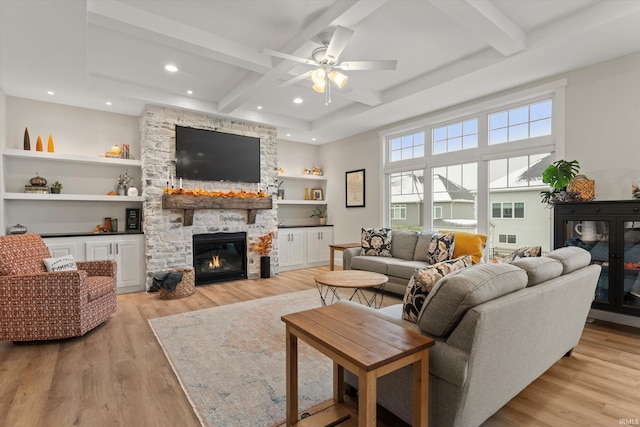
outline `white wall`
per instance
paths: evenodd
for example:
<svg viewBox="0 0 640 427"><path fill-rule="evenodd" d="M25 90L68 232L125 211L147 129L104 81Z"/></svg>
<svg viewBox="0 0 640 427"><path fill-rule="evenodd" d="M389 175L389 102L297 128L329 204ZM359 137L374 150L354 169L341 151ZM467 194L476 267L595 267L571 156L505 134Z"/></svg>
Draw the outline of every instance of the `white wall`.
<svg viewBox="0 0 640 427"><path fill-rule="evenodd" d="M284 172L290 174L302 174L305 167L311 169L316 166L324 167L319 160L319 147L314 145L298 143L284 140L277 140L278 152L278 167L284 169Z"/></svg>
<svg viewBox="0 0 640 427"><path fill-rule="evenodd" d="M3 147L9 148L22 149L25 127L29 130L31 149L34 150L38 134L41 138L46 152L49 133L53 138L56 152L91 156L97 156L101 153L108 152L112 145L130 144L131 152L135 159L140 159L140 134L137 116L132 116L32 100L7 96L7 132Z"/></svg>

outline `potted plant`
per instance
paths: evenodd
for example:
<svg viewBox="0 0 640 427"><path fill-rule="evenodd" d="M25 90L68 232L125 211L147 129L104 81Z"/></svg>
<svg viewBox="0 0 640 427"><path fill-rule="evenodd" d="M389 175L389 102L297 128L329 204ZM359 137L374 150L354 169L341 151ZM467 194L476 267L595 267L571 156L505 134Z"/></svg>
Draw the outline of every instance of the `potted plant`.
<svg viewBox="0 0 640 427"><path fill-rule="evenodd" d="M550 191L541 191L542 202L550 205L557 202L567 202L580 200L579 194L568 190L567 187L572 180L577 176L580 169L579 161L575 160L570 161L562 160L558 160L547 167L542 174L542 181L551 187Z"/></svg>
<svg viewBox="0 0 640 427"><path fill-rule="evenodd" d="M58 181L55 181L52 185L50 190L52 194L60 194L62 188L63 188L62 184Z"/></svg>
<svg viewBox="0 0 640 427"><path fill-rule="evenodd" d="M319 219L320 225L325 225L326 223L327 211L327 204L322 204L324 205L320 205L312 210L311 213L310 217L318 217Z"/></svg>
<svg viewBox="0 0 640 427"><path fill-rule="evenodd" d="M269 254L273 246L274 230L264 235L259 237L258 242L252 243L252 248L261 255L260 261L261 269L261 278L270 278L270 259Z"/></svg>

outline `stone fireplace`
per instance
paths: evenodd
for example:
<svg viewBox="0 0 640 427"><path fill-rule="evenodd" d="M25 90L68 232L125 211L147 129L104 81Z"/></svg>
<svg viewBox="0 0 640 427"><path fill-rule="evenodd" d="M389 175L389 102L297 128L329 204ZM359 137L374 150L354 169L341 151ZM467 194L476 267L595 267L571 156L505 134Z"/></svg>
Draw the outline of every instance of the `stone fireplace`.
<svg viewBox="0 0 640 427"><path fill-rule="evenodd" d="M195 273L195 284L199 285L225 281L247 279L246 236L246 232L238 232L236 233L217 233L197 234L193 235L193 265Z"/></svg>
<svg viewBox="0 0 640 427"><path fill-rule="evenodd" d="M260 137L260 184L252 184L222 181L201 181L183 180L184 189L199 188L208 191L240 191L255 192L261 189L276 199L277 156L276 129L271 127L247 122L243 122L192 112L157 106L147 106L140 117L142 166L142 185L144 228L146 249L147 288L151 285L154 273L175 268L193 267L194 255L193 235L224 233L246 233L245 277L251 279L260 277L260 255L251 250L251 243L257 242L259 237L271 231L277 232L277 203L273 203L273 209L262 209L255 212L255 223L246 209L197 209L185 226L185 213L183 209L162 208L163 189L167 184L167 177L175 174L175 125ZM277 273L277 244L271 252L272 272Z"/></svg>

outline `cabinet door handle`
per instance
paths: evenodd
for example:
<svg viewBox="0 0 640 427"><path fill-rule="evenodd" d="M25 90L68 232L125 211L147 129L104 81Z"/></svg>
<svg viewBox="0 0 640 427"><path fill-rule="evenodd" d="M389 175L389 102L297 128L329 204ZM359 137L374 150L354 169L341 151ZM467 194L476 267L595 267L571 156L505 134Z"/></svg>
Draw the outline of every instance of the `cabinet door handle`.
<svg viewBox="0 0 640 427"><path fill-rule="evenodd" d="M116 243L115 248L116 246L116 255L120 254L119 253L119 243Z"/></svg>
<svg viewBox="0 0 640 427"><path fill-rule="evenodd" d="M600 208L596 208L595 211L595 212L599 213L597 212L600 212Z"/></svg>
<svg viewBox="0 0 640 427"><path fill-rule="evenodd" d="M111 244L108 246L110 246L109 253L110 255L113 254L113 243L109 243Z"/></svg>
<svg viewBox="0 0 640 427"><path fill-rule="evenodd" d="M636 207L635 209L634 207L634 212L638 212L640 209Z"/></svg>

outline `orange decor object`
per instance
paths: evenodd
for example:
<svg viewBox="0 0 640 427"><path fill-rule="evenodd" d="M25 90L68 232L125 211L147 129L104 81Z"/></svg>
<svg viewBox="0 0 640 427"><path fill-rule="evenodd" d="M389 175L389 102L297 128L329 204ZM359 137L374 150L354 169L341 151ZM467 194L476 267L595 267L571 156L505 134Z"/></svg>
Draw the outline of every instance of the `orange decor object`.
<svg viewBox="0 0 640 427"><path fill-rule="evenodd" d="M48 140L48 152L53 153L54 151L54 142L51 134L50 133Z"/></svg>
<svg viewBox="0 0 640 427"><path fill-rule="evenodd" d="M30 144L30 139L28 131L28 128L25 128L24 138L23 145L24 150L29 150L31 149Z"/></svg>
<svg viewBox="0 0 640 427"><path fill-rule="evenodd" d="M37 139L36 146L36 151L42 152L43 150L43 145L42 140L40 136L40 134Z"/></svg>
<svg viewBox="0 0 640 427"><path fill-rule="evenodd" d="M272 248L272 245L274 234L273 230L267 234L259 237L259 241L256 243L252 243L252 248L262 256L268 256Z"/></svg>
<svg viewBox="0 0 640 427"><path fill-rule="evenodd" d="M111 153L116 155L120 155L122 151L121 147L117 145L113 145L111 148Z"/></svg>

